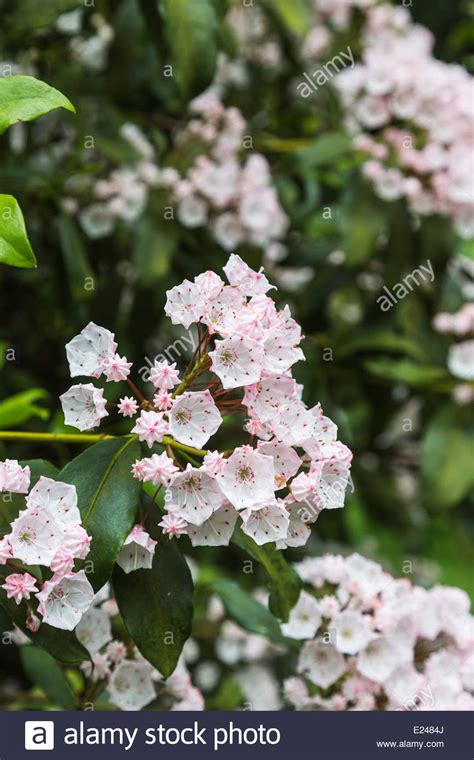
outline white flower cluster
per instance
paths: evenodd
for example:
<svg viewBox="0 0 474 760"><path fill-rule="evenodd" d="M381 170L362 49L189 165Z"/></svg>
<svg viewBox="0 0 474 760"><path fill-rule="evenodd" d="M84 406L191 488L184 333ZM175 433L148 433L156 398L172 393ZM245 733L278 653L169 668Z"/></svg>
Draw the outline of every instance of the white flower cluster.
<svg viewBox="0 0 474 760"><path fill-rule="evenodd" d="M77 214L81 227L90 239L99 239L110 235L118 222L130 224L136 221L145 210L150 190L158 184L160 174L156 161L154 148L139 128L134 124L127 122L122 125L119 131L120 137L131 145L137 155L137 159L127 161L113 169L103 178L91 178L87 175L71 175L65 184L63 206L68 213Z"/></svg>
<svg viewBox="0 0 474 760"><path fill-rule="evenodd" d="M304 357L299 345L302 331L286 307L279 310L267 293L272 287L263 273L251 270L239 256L232 254L224 268L229 285L211 270L168 291L165 311L174 323L189 329L194 322L199 330L199 346L181 382L176 365L157 361L149 373L155 391L147 401L128 378L131 364L116 353L117 344L112 333L91 323L66 346L71 375L105 376L111 382L127 381L138 398L122 397L117 409L122 415L132 417L141 410L132 430L149 448L161 443L160 452L135 462L133 476L165 489L165 515L160 525L170 537L187 533L193 545L228 545L239 517L243 531L258 543L277 542L278 548L304 545L321 510L343 507L352 454L337 438L337 429L318 404L309 410L301 399L303 388L292 378L292 365ZM66 423L86 431L108 414L102 390L90 383L75 385L61 396ZM224 417L247 411L246 431L250 441L228 452L209 451L201 449L219 429Z"/></svg>
<svg viewBox="0 0 474 760"><path fill-rule="evenodd" d="M207 662L213 666L215 678L211 683L201 682L198 668L195 672L195 681L205 690L216 687L224 671L228 671L254 709L269 710L284 709L285 701L298 710L474 710L474 618L469 614L470 602L466 593L458 588L435 586L429 590L414 585L407 579L395 579L378 564L357 554L346 556L327 554L317 558L308 557L294 567L306 584L287 622L281 626L283 635L294 641L291 647L245 630L232 621L226 620L223 604L217 596L211 596L206 616L206 625L218 626L214 652L215 659ZM268 594L258 588L252 595L266 607ZM297 673L278 682L276 673L293 673Z"/></svg>
<svg viewBox="0 0 474 760"><path fill-rule="evenodd" d="M419 709L424 710L474 710L474 618L469 614L470 602L466 593L458 588L436 586L429 590L414 585L407 579L395 579L378 564L356 554L347 557L328 555L318 558L307 558L295 566L309 591L303 591L282 632L303 642L297 666L298 676L285 681L285 696L298 709L373 710Z"/></svg>
<svg viewBox="0 0 474 760"><path fill-rule="evenodd" d="M160 182L171 190L178 204L178 220L187 227L195 228L208 225L215 239L228 252L244 243L259 246L271 255L273 249L285 235L288 225L288 220L281 207L276 190L273 185L267 160L260 154L253 151L244 161L240 155L245 146L244 136L251 141L250 136L244 134L246 123L240 111L236 107L225 108L215 87L211 87L189 104L194 117L178 137L179 144L202 144L203 149L183 178L172 166L162 170Z"/></svg>
<svg viewBox="0 0 474 760"><path fill-rule="evenodd" d="M58 628L68 630L73 630L91 604L94 593L84 571L73 572L75 559L86 559L91 539L81 524L81 518L77 503L77 494L74 486L41 476L26 498L26 507L11 524L11 532L0 539L0 564L13 568L14 572L8 574L2 586L8 598L13 599L18 605L25 601L27 609L26 625L33 632L37 631L41 622L35 613L41 614L42 622ZM0 490L24 494L29 490L30 470L12 459L0 463ZM40 565L49 568L53 573L49 580L41 581L28 572L22 571L14 561L33 566ZM32 593L39 604L36 611L29 602Z"/></svg>
<svg viewBox="0 0 474 760"><path fill-rule="evenodd" d="M349 129L356 135L355 145L371 158L363 165L366 176L372 180L377 194L387 201L405 197L414 212L422 215L439 214L451 217L459 236L470 238L474 233L474 199L472 187L474 168L473 129L473 78L460 66L445 63L432 58L433 37L427 28L413 24L408 9L385 4L367 8L362 62L340 72L334 81L341 97Z"/></svg>

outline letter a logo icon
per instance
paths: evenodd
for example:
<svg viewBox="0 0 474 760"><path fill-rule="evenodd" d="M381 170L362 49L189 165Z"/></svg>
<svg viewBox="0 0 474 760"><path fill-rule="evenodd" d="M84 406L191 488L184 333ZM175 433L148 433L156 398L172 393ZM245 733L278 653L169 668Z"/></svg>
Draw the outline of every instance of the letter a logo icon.
<svg viewBox="0 0 474 760"><path fill-rule="evenodd" d="M54 721L25 721L25 750L50 750L54 749Z"/></svg>

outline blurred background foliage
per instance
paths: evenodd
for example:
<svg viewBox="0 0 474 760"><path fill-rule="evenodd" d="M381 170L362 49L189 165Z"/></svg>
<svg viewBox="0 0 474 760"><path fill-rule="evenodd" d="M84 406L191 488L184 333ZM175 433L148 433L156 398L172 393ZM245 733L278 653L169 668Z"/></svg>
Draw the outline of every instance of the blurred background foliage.
<svg viewBox="0 0 474 760"><path fill-rule="evenodd" d="M308 405L320 400L326 413L339 424L339 437L354 451L354 487L342 512L319 521L304 553L352 549L382 561L397 577L406 571L419 582L458 585L472 593L474 413L471 406L456 404L451 395L457 383L445 366L449 340L432 329L433 316L441 311L456 311L464 301L462 290L469 273L451 264L458 253L472 257L472 246L456 237L449 219L426 217L415 224L403 200L381 202L360 175L360 159L343 130L339 105L330 85L307 102L291 94L291 84L303 71L298 49L311 24L309 1L263 0L257 4L264 17L266 34L282 48L283 60L273 68L250 61L247 86L226 88L225 105L241 109L255 150L266 156L289 226L285 241L288 255L279 267L279 301L287 302L304 328L306 362L294 370L304 387ZM81 6L80 20L60 15L77 12L77 0L0 0L0 75L32 73L65 93L76 107L77 115L57 112L3 136L0 142L1 185L19 199L39 266L33 271L0 268L0 430L65 431L57 397L69 384L63 345L90 320L115 331L121 350L138 369L181 337L163 313L166 289L209 268L219 271L228 255L204 226L193 230L163 216L172 202L164 188L151 189L144 211L130 223L117 223L105 237L89 238L68 205L72 179L79 199L95 180L138 159L136 149L119 134L123 123L136 124L154 147L160 167L186 167L191 162L190 145L175 138L190 120L188 102L213 81L219 55L240 56L239 42L226 16L231 3L224 0L140 0L103 0ZM474 32L471 1L431 2L413 0L412 16L435 33L437 57L470 67ZM390 287L429 258L436 275L384 314L377 303L383 285ZM0 443L0 458L47 458L61 466L77 449ZM356 13L349 27L336 33L333 50L360 49L360 18ZM253 267L262 264L262 249L246 244L234 248ZM242 561L236 549L222 555L230 575L233 563ZM198 550L194 555L217 565L216 550ZM120 433L122 423L109 419L103 430ZM164 67L173 63L173 77L164 76ZM227 428L229 439L238 432Z"/></svg>

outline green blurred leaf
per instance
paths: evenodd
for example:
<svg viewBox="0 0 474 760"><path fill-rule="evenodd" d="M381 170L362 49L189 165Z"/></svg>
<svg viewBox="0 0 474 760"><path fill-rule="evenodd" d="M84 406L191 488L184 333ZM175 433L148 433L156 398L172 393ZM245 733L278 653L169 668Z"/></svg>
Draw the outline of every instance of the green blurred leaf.
<svg viewBox="0 0 474 760"><path fill-rule="evenodd" d="M421 462L425 502L435 508L452 507L474 488L474 412L470 409L451 405L440 409L429 423L422 443Z"/></svg>
<svg viewBox="0 0 474 760"><path fill-rule="evenodd" d="M10 195L0 194L0 263L20 268L34 268L37 264L36 259L30 244L27 233L22 212L18 203L14 197Z"/></svg>
<svg viewBox="0 0 474 760"><path fill-rule="evenodd" d="M383 353L403 353L412 358L417 359L422 361L428 358L423 346L410 339L387 330L377 329L372 331L362 332L351 337L346 338L337 351L339 358L344 358L358 352L367 351L379 351Z"/></svg>
<svg viewBox="0 0 474 760"><path fill-rule="evenodd" d="M30 121L55 109L61 107L75 113L74 107L62 93L42 81L30 76L10 76L8 77L0 77L0 134L4 132L9 126L19 121Z"/></svg>
<svg viewBox="0 0 474 760"><path fill-rule="evenodd" d="M169 222L164 223L163 228L159 228L154 220L147 216L143 216L137 223L135 229L135 240L132 255L136 274L141 284L148 286L152 285L167 274L179 239L179 234L177 228Z"/></svg>
<svg viewBox="0 0 474 760"><path fill-rule="evenodd" d="M324 134L313 141L306 147L297 151L296 156L302 163L305 168L312 169L332 162L349 151L352 147L352 141L347 135L337 132Z"/></svg>
<svg viewBox="0 0 474 760"><path fill-rule="evenodd" d="M33 417L37 417L41 419L47 419L49 415L49 411L35 402L47 398L48 394L45 390L38 388L32 388L32 389L16 394L0 402L0 428L7 429L19 426Z"/></svg>
<svg viewBox="0 0 474 760"><path fill-rule="evenodd" d="M59 15L65 12L79 8L76 0L44 0L40 2L37 0L23 0L17 4L12 17L13 24L20 30L32 29L53 24Z"/></svg>
<svg viewBox="0 0 474 760"><path fill-rule="evenodd" d="M386 205L378 199L374 195L364 183L357 179L349 182L343 201L343 209L342 224L344 236L342 247L346 254L346 261L349 266L357 266L363 264L374 254L376 241L380 234L386 229Z"/></svg>
<svg viewBox="0 0 474 760"><path fill-rule="evenodd" d="M78 505L82 518L82 524L92 538L90 551L87 557L87 563L93 562L93 571L88 573L89 580L97 592L111 576L115 561L125 539L133 526L139 504L140 482L131 476L131 467L135 460L141 456L141 448L139 442L133 437L120 437L101 442L90 447L65 466L58 479L76 486L78 497Z"/></svg>
<svg viewBox="0 0 474 760"><path fill-rule="evenodd" d="M57 705L62 707L67 710L74 710L75 706L75 701L67 680L61 668L53 657L48 652L31 645L20 647L20 656L24 670L34 685L40 686L43 690L53 701Z"/></svg>
<svg viewBox="0 0 474 760"><path fill-rule="evenodd" d="M165 23L164 33L170 52L171 60L165 63L172 63L174 76L181 94L186 98L191 98L203 91L210 83L213 77L217 58L217 34L218 28L216 15L212 2L208 0L161 0L161 7Z"/></svg>
<svg viewBox="0 0 474 760"><path fill-rule="evenodd" d="M186 562L175 542L164 539L156 546L152 569L142 569L126 574L117 565L114 571L113 584L116 599L125 625L131 637L144 657L157 668L165 679L174 671L185 642L191 634L193 611L193 585L191 575Z"/></svg>
<svg viewBox="0 0 474 760"><path fill-rule="evenodd" d="M420 365L404 360L395 360L380 358L365 361L363 366L369 373L378 377L397 382L401 382L414 387L424 387L437 388L444 384L452 385L452 379L446 369L438 367Z"/></svg>
<svg viewBox="0 0 474 760"><path fill-rule="evenodd" d="M221 598L230 617L244 629L266 637L278 643L284 641L278 621L264 606L245 591L235 582L222 578L218 578L209 583L209 587Z"/></svg>
<svg viewBox="0 0 474 760"><path fill-rule="evenodd" d="M271 584L269 602L269 607L273 615L284 622L288 621L289 613L296 602L300 592L301 582L296 572L286 561L281 551L278 551L274 545L270 544L259 546L238 528L233 534L232 541L262 565L269 575Z"/></svg>
<svg viewBox="0 0 474 760"><path fill-rule="evenodd" d="M263 0L263 5L276 14L287 29L294 34L302 36L308 32L311 26L312 21L308 6L305 0L291 0L291 3L287 0Z"/></svg>
<svg viewBox="0 0 474 760"><path fill-rule="evenodd" d="M87 251L85 247L81 236L74 221L67 214L62 214L59 219L59 236L65 264L68 274L68 280L75 299L80 300L85 300L93 295L93 289L87 289L85 286L87 280L93 280L93 274L87 256Z"/></svg>

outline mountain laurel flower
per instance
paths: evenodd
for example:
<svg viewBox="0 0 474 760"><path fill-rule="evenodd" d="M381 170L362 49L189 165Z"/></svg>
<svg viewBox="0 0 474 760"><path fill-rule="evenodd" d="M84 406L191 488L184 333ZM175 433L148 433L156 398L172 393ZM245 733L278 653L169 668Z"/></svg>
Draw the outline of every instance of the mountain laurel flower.
<svg viewBox="0 0 474 760"><path fill-rule="evenodd" d="M91 321L85 328L66 345L66 353L69 364L71 377L82 376L91 376L97 378L102 374L102 367L104 360L111 356L115 355L117 345L114 338L114 334L105 328L99 326Z"/></svg>
<svg viewBox="0 0 474 760"><path fill-rule="evenodd" d="M140 416L131 432L138 434L139 440L146 443L150 449L154 443L160 443L164 435L168 433L169 428L168 423L165 419L163 413L150 411L142 411Z"/></svg>
<svg viewBox="0 0 474 760"><path fill-rule="evenodd" d="M168 411L172 407L174 402L172 394L166 390L160 390L153 396L153 404L158 410L163 411Z"/></svg>
<svg viewBox="0 0 474 760"><path fill-rule="evenodd" d="M197 468L188 464L185 470L176 474L165 494L165 507L167 511L176 514L194 525L200 525L208 519L216 509L224 503L225 498L216 479L207 474L203 468Z"/></svg>
<svg viewBox="0 0 474 760"><path fill-rule="evenodd" d="M43 617L43 622L63 630L73 630L91 605L94 597L94 591L86 576L85 571L81 570L77 573L70 573L63 575L55 575L49 580L44 582L42 589L36 596L39 602L38 613Z"/></svg>
<svg viewBox="0 0 474 760"><path fill-rule="evenodd" d="M5 538L0 539L0 565L5 565L9 560L13 558L12 550L11 546L7 537L3 537Z"/></svg>
<svg viewBox="0 0 474 760"><path fill-rule="evenodd" d="M13 598L17 605L19 605L23 599L29 599L31 593L39 592L36 585L37 579L28 573L24 573L13 573L8 575L1 587L6 591L7 598Z"/></svg>
<svg viewBox="0 0 474 760"><path fill-rule="evenodd" d="M150 569L152 565L155 549L157 542L151 538L141 525L135 525L130 533L127 537L117 558L117 563L126 574L141 568Z"/></svg>
<svg viewBox="0 0 474 760"><path fill-rule="evenodd" d="M30 470L29 466L22 467L17 460L8 460L0 462L0 493L4 492L19 493L24 494L28 492L30 481Z"/></svg>
<svg viewBox="0 0 474 760"><path fill-rule="evenodd" d="M350 478L351 452L337 438L337 426L324 415L319 403L309 409L303 399L303 387L291 376L294 363L305 359L300 344L304 337L288 306L280 308L268 294L273 288L263 270L255 271L233 252L223 268L229 284L217 273L208 270L168 290L165 311L172 323L189 329L195 324L199 339L189 366L181 377L177 363L157 358L147 374L156 392L148 400L128 379L131 364L117 354L114 334L92 322L66 346L72 374L101 375L114 382L127 380L135 395L121 397L116 409L119 415L134 419L131 432L150 448L162 444L158 452L136 460L131 469L131 477L164 489L165 514L159 525L169 538L186 534L194 546L228 545L236 524L259 544L274 543L278 550L305 545L322 510L342 507ZM185 180L175 171L166 175L179 201L200 196L213 204L221 217L230 214L253 244L262 244L269 214L275 212L275 198L268 182L270 169L262 156L246 161L241 178L253 202L237 198L233 208L227 210L221 182L239 181L239 161L237 155L224 165L202 156ZM76 559L84 558L90 548L88 535L64 535L64 529L49 512L47 503L43 512L39 508L17 518L2 550L2 562L8 561L10 549L21 558L49 566L57 576L72 573ZM74 386L61 396L66 423L85 431L92 428L107 414L104 392L90 384ZM236 417L247 442L229 450L202 450L214 435L222 436L224 419ZM136 563L151 562L151 554L141 557L146 548L128 536L119 565L132 553ZM8 479L0 464L0 491ZM227 136L237 150L236 132ZM100 186L109 198L111 188ZM16 462L10 472L20 474ZM219 107L219 120L227 111Z"/></svg>
<svg viewBox="0 0 474 760"><path fill-rule="evenodd" d="M126 397L121 398L118 404L118 412L125 417L133 417L137 413L138 409L138 402L132 397Z"/></svg>
<svg viewBox="0 0 474 760"><path fill-rule="evenodd" d="M166 360L159 361L155 360L153 367L150 369L149 376L151 383L158 389L165 391L170 389L179 383L179 372L176 367L176 363L169 364Z"/></svg>
<svg viewBox="0 0 474 760"><path fill-rule="evenodd" d="M130 373L130 368L132 367L132 363L127 361L126 357L120 357L119 354L115 354L106 357L102 363L101 368L108 381L118 382L126 380Z"/></svg>
<svg viewBox="0 0 474 760"><path fill-rule="evenodd" d="M162 529L163 534L168 535L170 540L174 537L180 538L179 537L186 534L188 523L184 518L171 512L166 514L158 524Z"/></svg>
<svg viewBox="0 0 474 760"><path fill-rule="evenodd" d="M217 341L215 351L208 353L212 360L212 369L221 381L224 388L229 389L253 384L259 381L264 365L264 350L258 342L248 337L239 335L237 336L230 336L221 341Z"/></svg>
<svg viewBox="0 0 474 760"><path fill-rule="evenodd" d="M201 392L185 392L176 399L169 414L169 430L176 440L182 443L198 448L202 447L218 429L222 422L222 417L209 389Z"/></svg>
<svg viewBox="0 0 474 760"><path fill-rule="evenodd" d="M141 475L140 479L146 482L150 482L156 485L169 485L173 476L179 469L171 458L164 452L160 454L153 454L150 458L145 458L140 461L141 468L140 469Z"/></svg>
<svg viewBox="0 0 474 760"><path fill-rule="evenodd" d="M259 453L249 446L244 446L236 449L228 459L224 468L216 477L222 491L233 506L237 509L243 509L251 507L257 507L266 502L271 502L274 497L275 471L273 458Z"/></svg>
<svg viewBox="0 0 474 760"><path fill-rule="evenodd" d="M75 385L60 396L60 399L64 414L65 424L75 427L81 431L89 430L99 425L102 418L109 415L106 409L106 401L103 396L103 390L96 388L92 383Z"/></svg>

